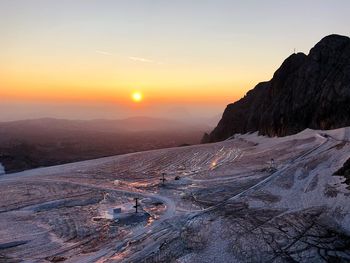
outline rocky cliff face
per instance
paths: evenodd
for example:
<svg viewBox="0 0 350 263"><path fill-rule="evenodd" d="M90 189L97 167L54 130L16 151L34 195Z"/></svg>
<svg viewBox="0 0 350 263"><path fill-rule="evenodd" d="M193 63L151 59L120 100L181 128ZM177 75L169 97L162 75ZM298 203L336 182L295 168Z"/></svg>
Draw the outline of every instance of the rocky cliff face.
<svg viewBox="0 0 350 263"><path fill-rule="evenodd" d="M319 129L332 129L346 126L350 126L350 38L337 35L331 35L324 38L310 51L309 56L302 53L294 54L287 58L276 72L270 81L260 83L240 100L227 106L221 119L216 128L208 135L203 138L203 142L212 142L224 140L236 133L244 133L258 131L261 135L276 136L284 136L300 132L306 128Z"/></svg>

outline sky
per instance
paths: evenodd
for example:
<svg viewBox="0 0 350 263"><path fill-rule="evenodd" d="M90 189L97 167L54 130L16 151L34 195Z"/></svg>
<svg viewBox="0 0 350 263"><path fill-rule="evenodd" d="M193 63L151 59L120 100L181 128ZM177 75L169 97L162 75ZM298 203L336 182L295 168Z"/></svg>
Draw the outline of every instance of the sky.
<svg viewBox="0 0 350 263"><path fill-rule="evenodd" d="M324 36L335 33L350 36L350 0L296 0L292 1L270 0L247 0L243 1L227 0L52 0L0 0L0 120L8 120L47 117L78 119L91 119L100 118L117 119L133 116L208 118L220 115L227 104L236 101L259 82L269 80L280 65L294 50L306 53ZM132 101L131 96L134 91L142 92L143 100L139 102Z"/></svg>

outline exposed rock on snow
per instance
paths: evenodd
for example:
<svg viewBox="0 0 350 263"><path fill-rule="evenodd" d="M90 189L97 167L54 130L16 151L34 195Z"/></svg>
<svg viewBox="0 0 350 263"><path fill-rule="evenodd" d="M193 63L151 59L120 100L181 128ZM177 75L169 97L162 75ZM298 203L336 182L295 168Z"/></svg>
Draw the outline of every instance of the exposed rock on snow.
<svg viewBox="0 0 350 263"><path fill-rule="evenodd" d="M334 175L340 176L344 176L346 178L345 183L348 183L346 184L350 185L350 158L344 163L343 167L334 173Z"/></svg>
<svg viewBox="0 0 350 263"><path fill-rule="evenodd" d="M5 169L3 165L2 164L1 162L0 165L0 175L5 174Z"/></svg>

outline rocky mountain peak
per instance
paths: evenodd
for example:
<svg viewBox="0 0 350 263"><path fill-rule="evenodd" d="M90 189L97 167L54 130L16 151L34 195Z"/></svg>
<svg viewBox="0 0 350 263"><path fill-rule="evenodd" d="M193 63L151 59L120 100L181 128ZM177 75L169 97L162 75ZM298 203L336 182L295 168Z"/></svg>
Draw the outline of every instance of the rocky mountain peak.
<svg viewBox="0 0 350 263"><path fill-rule="evenodd" d="M258 132L263 135L274 136L284 136L300 132L306 128L319 129L332 129L346 126L350 126L350 37L335 35L331 35L324 38L312 48L308 56L302 53L292 54L286 59L275 73L270 81L260 83L240 100L227 106L221 119L217 126L209 135L204 137L202 142L212 142L224 140L236 133Z"/></svg>

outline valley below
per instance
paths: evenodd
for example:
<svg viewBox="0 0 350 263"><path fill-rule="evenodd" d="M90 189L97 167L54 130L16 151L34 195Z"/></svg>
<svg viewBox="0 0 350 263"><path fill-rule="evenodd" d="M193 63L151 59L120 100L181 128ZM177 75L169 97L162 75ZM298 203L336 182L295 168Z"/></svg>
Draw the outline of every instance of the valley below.
<svg viewBox="0 0 350 263"><path fill-rule="evenodd" d="M203 124L195 124L191 125L173 120L161 119L146 117L135 117L121 120L71 120L47 118L6 122L0 122L0 165L0 175L4 172L8 173L19 172L25 170L81 161L134 152L196 144L198 145L200 136L210 127Z"/></svg>
<svg viewBox="0 0 350 263"><path fill-rule="evenodd" d="M343 176L334 175L350 157L350 127L335 130L321 131L307 129L295 135L270 138L255 133L235 136L223 142L134 153L25 171L0 176L0 262L176 262L180 263L195 262L350 262L350 190ZM135 214L135 203L139 210Z"/></svg>

